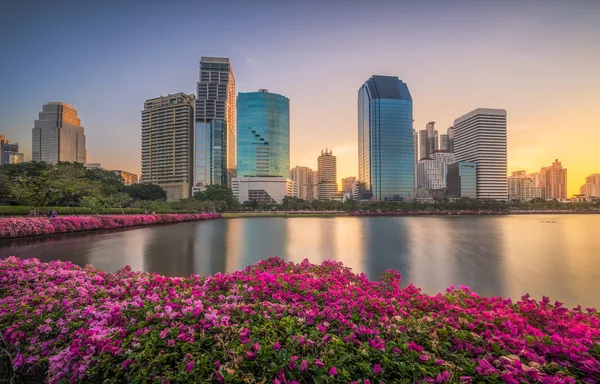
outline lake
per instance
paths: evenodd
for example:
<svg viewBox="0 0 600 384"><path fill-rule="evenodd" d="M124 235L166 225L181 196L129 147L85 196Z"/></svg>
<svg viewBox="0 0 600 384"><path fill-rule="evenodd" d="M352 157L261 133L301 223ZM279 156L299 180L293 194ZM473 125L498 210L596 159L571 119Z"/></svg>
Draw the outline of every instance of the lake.
<svg viewBox="0 0 600 384"><path fill-rule="evenodd" d="M306 258L315 264L327 259L338 260L356 272L363 272L374 281L387 269L398 269L402 275L402 285L414 284L430 294L441 292L452 284L470 286L474 291L487 296L501 296L518 299L527 292L537 299L545 295L571 306L600 307L600 215L516 215L512 216L388 217L263 218L240 218L193 222L129 229L66 234L0 241L0 257L15 256L43 260L69 260L81 266L89 264L111 273L129 264L134 270L148 271L170 276L207 275L238 270L265 258L278 256L290 261L299 262Z"/></svg>

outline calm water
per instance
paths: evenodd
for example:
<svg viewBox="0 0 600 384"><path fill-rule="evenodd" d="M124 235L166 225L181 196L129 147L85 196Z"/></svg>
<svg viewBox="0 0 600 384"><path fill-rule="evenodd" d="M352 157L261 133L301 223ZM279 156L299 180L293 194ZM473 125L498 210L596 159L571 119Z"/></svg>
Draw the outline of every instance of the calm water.
<svg viewBox="0 0 600 384"><path fill-rule="evenodd" d="M118 231L83 233L0 241L0 257L14 255L23 258L35 257L45 261L58 259L69 260L80 265L89 264L110 272L129 264L133 269L173 276L202 275L234 271L271 256L280 256L295 263L307 258L315 264L329 258L340 261L357 272L365 272L370 279L377 279L387 268L401 271L404 286L411 283L432 294L442 291L451 284L464 284L484 295L501 295L517 299L526 292L537 298L546 295L572 306L579 304L585 307L600 307L600 215L538 215L533 216L478 217L410 217L394 218L384 217L362 218L345 217L329 218L264 218L230 219L184 223Z"/></svg>

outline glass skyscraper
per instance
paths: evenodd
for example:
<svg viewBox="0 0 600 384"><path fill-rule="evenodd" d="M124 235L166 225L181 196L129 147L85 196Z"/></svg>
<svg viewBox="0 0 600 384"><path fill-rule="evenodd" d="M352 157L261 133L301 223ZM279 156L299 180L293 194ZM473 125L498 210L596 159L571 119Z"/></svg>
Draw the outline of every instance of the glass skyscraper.
<svg viewBox="0 0 600 384"><path fill-rule="evenodd" d="M210 184L231 185L231 180L235 175L235 142L236 130L235 119L236 101L235 80L229 58L202 57L200 61L200 72L195 105L194 150L193 192L198 191Z"/></svg>
<svg viewBox="0 0 600 384"><path fill-rule="evenodd" d="M290 168L290 136L289 113L289 99L279 94L270 93L266 90L260 90L257 92L239 93L237 101L237 177L282 177L289 178Z"/></svg>
<svg viewBox="0 0 600 384"><path fill-rule="evenodd" d="M414 197L414 160L412 98L406 84L396 77L388 76L372 76L358 91L358 137L359 159L359 181L364 182L374 200L406 201Z"/></svg>

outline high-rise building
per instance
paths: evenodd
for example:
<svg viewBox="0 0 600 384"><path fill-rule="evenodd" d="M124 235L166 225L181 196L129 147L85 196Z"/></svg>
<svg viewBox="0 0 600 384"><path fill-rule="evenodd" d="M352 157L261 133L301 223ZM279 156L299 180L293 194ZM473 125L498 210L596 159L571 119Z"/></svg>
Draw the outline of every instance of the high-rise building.
<svg viewBox="0 0 600 384"><path fill-rule="evenodd" d="M231 186L231 180L236 174L235 166L236 160L236 101L235 80L229 59L212 57L201 57L195 107L194 146L193 192L198 191L211 184L226 185Z"/></svg>
<svg viewBox="0 0 600 384"><path fill-rule="evenodd" d="M157 184L166 191L168 200L177 200L190 197L192 174L193 122L194 110L194 95L187 95L183 93L167 95L145 101L142 113L142 161L141 178L142 182Z"/></svg>
<svg viewBox="0 0 600 384"><path fill-rule="evenodd" d="M291 170L291 177L293 181L297 183L298 191L298 197L304 200L310 201L318 198L314 190L318 184L316 172L310 168L301 166L297 166Z"/></svg>
<svg viewBox="0 0 600 384"><path fill-rule="evenodd" d="M447 184L448 196L455 198L470 198L474 199L477 197L476 172L477 163L473 162L459 162L448 165Z"/></svg>
<svg viewBox="0 0 600 384"><path fill-rule="evenodd" d="M262 88L259 92L239 93L237 101L237 177L280 177L289 178L290 166L290 117L289 99L281 95L269 92Z"/></svg>
<svg viewBox="0 0 600 384"><path fill-rule="evenodd" d="M439 149L445 151L449 151L448 148L449 148L448 135L446 134L442 134L440 135L439 136Z"/></svg>
<svg viewBox="0 0 600 384"><path fill-rule="evenodd" d="M337 176L337 169L336 156L332 156L332 151L327 149L321 151L321 154L318 158L318 196L319 200L331 200L333 196L338 193Z"/></svg>
<svg viewBox="0 0 600 384"><path fill-rule="evenodd" d="M524 171L515 171L508 178L508 191L510 200L529 201L536 198L540 198L542 196L541 189L537 184L535 175L529 175Z"/></svg>
<svg viewBox="0 0 600 384"><path fill-rule="evenodd" d="M414 189L415 185L412 104L412 99L407 85L396 77L388 76L373 76L363 84L358 93L358 141L359 171L358 180L364 182L374 200L388 200L405 201L414 197Z"/></svg>
<svg viewBox="0 0 600 384"><path fill-rule="evenodd" d="M427 156L428 156L435 151L439 149L438 135L438 131L434 128L435 122L433 121L427 123L425 131L426 131L427 135Z"/></svg>
<svg viewBox="0 0 600 384"><path fill-rule="evenodd" d="M9 143L9 142L4 135L0 135L0 165L5 164L13 164L20 163L24 162L24 157L22 153L19 153L19 147L18 143Z"/></svg>
<svg viewBox="0 0 600 384"><path fill-rule="evenodd" d="M137 184L138 182L138 175L133 173L128 172L121 170L113 170L114 173L122 178L124 184L127 185Z"/></svg>
<svg viewBox="0 0 600 384"><path fill-rule="evenodd" d="M557 199L558 200L566 200L567 196L567 169L562 167L562 165L557 158L551 166L542 168L540 174L540 180L542 191L542 198L549 200Z"/></svg>
<svg viewBox="0 0 600 384"><path fill-rule="evenodd" d="M425 158L420 160L417 165L417 187L419 190L426 191L433 196L434 191L446 190L447 166L455 162L454 154L447 151L436 151L431 154L429 158ZM436 195L440 195L438 192Z"/></svg>
<svg viewBox="0 0 600 384"><path fill-rule="evenodd" d="M477 199L507 200L508 196L507 177L507 140L506 111L502 109L494 109L478 108L454 120L454 151L457 162L477 162Z"/></svg>
<svg viewBox="0 0 600 384"><path fill-rule="evenodd" d="M450 152L454 152L454 127L449 127L447 130L448 143L447 146L448 146L447 150Z"/></svg>
<svg viewBox="0 0 600 384"><path fill-rule="evenodd" d="M32 157L33 161L40 161L55 164L59 162L76 162L84 164L86 160L86 146L84 130L77 115L77 111L70 105L60 102L48 102L50 103L44 104L32 131Z"/></svg>
<svg viewBox="0 0 600 384"><path fill-rule="evenodd" d="M345 177L347 178L342 178L342 192L347 193L352 192L352 187L356 182L356 177Z"/></svg>
<svg viewBox="0 0 600 384"><path fill-rule="evenodd" d="M588 197L600 197L600 174L593 174L587 177L586 176L586 181L584 185L580 189L580 193Z"/></svg>

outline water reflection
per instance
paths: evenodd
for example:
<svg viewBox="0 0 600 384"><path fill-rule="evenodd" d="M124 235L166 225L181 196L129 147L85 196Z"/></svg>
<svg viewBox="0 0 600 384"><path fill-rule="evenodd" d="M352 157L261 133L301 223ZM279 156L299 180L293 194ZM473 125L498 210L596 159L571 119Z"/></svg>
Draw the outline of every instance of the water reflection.
<svg viewBox="0 0 600 384"><path fill-rule="evenodd" d="M43 261L59 259L68 260L82 266L89 263L110 273L129 264L135 270L149 271L171 276L205 275L238 270L270 256L279 256L289 261L300 262L306 258L317 264L328 258L339 261L357 272L364 272L374 281L387 269L398 269L402 275L402 285L413 284L432 294L442 291L451 284L463 284L486 296L501 295L517 299L526 292L539 299L543 295L574 305L600 307L600 230L600 215L568 215L560 216L452 217L357 218L353 217L323 218L256 218L217 220L100 232L80 233L13 240L0 240L0 257L15 255L23 258L36 257Z"/></svg>

